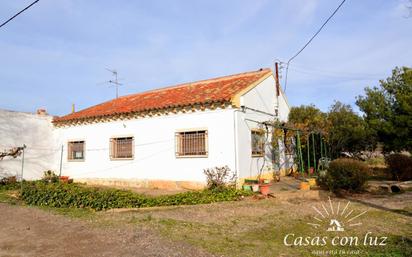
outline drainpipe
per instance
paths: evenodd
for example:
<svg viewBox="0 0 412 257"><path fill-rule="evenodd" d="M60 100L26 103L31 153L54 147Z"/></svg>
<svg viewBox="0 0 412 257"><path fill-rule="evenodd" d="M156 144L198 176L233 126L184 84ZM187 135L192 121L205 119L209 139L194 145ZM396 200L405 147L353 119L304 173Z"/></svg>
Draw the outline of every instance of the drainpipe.
<svg viewBox="0 0 412 257"><path fill-rule="evenodd" d="M238 109L234 109L233 114L233 120L234 138L234 142L235 166L235 170L237 175L237 179L241 178L240 177L240 172L238 169L238 157L237 155L238 153L237 146L238 148L237 143L238 133L237 128L238 130L237 121L237 112L243 112L243 111Z"/></svg>

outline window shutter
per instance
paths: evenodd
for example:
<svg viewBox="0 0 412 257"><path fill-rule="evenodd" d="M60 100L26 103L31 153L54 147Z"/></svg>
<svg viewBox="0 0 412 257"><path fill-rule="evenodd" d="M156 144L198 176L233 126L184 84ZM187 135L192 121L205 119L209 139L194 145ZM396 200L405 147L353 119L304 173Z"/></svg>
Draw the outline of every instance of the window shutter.
<svg viewBox="0 0 412 257"><path fill-rule="evenodd" d="M180 155L180 148L181 144L180 139L180 133L176 132L175 135L175 155L178 156Z"/></svg>
<svg viewBox="0 0 412 257"><path fill-rule="evenodd" d="M205 137L204 141L205 145L204 144L205 154L208 155L208 131L206 130L204 135Z"/></svg>
<svg viewBox="0 0 412 257"><path fill-rule="evenodd" d="M109 149L110 147L109 152L109 154L110 158L114 158L114 140L115 139L111 138L109 144Z"/></svg>

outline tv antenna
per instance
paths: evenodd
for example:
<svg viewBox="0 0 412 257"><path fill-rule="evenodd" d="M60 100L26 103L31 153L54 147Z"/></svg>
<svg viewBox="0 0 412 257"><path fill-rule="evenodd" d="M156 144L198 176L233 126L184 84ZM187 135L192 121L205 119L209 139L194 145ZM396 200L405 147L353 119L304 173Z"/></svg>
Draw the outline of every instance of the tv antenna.
<svg viewBox="0 0 412 257"><path fill-rule="evenodd" d="M118 98L118 94L119 86L123 85L123 84L119 82L118 76L118 72L116 70L112 69L110 69L106 68L107 71L111 72L114 78L113 80L109 80L102 83L108 83L112 85L110 86L115 86L116 88L116 99Z"/></svg>

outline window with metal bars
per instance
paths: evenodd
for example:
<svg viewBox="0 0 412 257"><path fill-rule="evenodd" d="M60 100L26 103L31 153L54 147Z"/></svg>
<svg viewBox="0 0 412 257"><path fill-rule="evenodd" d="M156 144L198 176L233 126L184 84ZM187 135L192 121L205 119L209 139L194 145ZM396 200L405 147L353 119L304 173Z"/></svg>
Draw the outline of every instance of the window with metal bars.
<svg viewBox="0 0 412 257"><path fill-rule="evenodd" d="M134 138L132 137L120 137L116 138L111 138L110 141L110 158L113 159L129 159L133 158L133 146Z"/></svg>
<svg viewBox="0 0 412 257"><path fill-rule="evenodd" d="M72 141L68 142L68 160L84 160L84 151L85 141Z"/></svg>
<svg viewBox="0 0 412 257"><path fill-rule="evenodd" d="M201 130L197 131L176 132L176 157L206 157L208 154L207 135L207 130Z"/></svg>
<svg viewBox="0 0 412 257"><path fill-rule="evenodd" d="M265 136L265 132L264 131L256 130L252 130L251 133L251 138L252 146L251 144L252 152L252 156L258 156L260 157L264 155Z"/></svg>

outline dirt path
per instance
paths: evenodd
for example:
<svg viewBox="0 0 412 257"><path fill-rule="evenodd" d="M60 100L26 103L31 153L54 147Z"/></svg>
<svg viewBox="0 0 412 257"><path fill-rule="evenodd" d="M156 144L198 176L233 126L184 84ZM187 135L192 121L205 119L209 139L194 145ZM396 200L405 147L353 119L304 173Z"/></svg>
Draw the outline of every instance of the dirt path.
<svg viewBox="0 0 412 257"><path fill-rule="evenodd" d="M57 215L35 208L16 206L0 203L0 256L96 256L212 256L201 250L187 244L173 242L166 240L147 228L138 229L126 228L97 227L92 225L88 222Z"/></svg>

